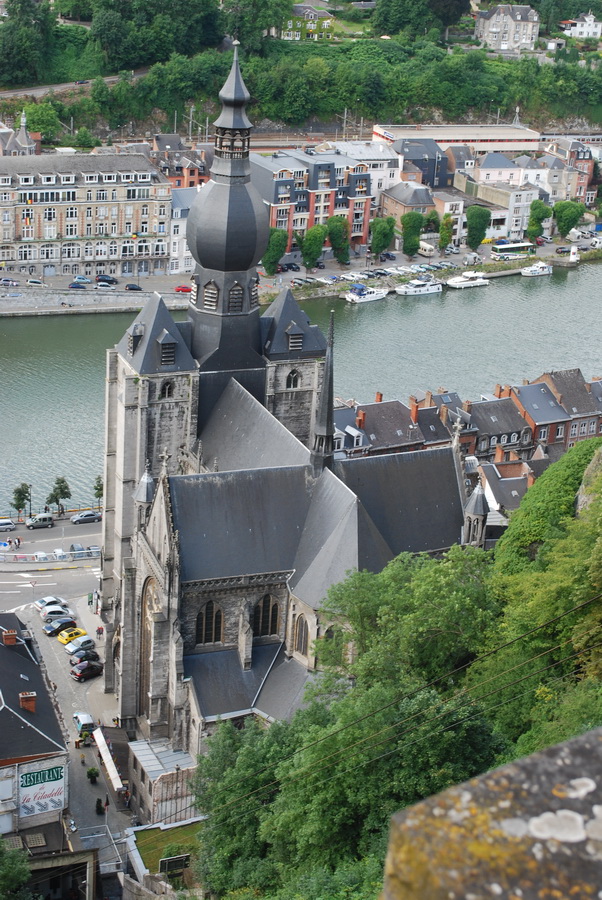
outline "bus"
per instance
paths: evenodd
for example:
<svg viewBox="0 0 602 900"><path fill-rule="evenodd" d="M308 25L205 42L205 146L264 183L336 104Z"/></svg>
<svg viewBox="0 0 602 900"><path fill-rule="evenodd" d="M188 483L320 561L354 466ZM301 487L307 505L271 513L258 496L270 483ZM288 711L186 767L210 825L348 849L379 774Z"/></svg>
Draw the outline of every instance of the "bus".
<svg viewBox="0 0 602 900"><path fill-rule="evenodd" d="M537 248L530 241L523 241L521 242L496 242L492 244L491 258L498 260L524 259L535 254Z"/></svg>

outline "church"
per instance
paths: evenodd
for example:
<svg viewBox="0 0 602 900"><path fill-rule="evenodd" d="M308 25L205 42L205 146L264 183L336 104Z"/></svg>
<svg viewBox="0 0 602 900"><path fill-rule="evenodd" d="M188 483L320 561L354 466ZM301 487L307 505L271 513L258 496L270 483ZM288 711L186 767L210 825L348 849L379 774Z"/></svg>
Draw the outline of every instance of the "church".
<svg viewBox="0 0 602 900"><path fill-rule="evenodd" d="M315 644L328 635L329 623L320 613L327 590L356 568L378 572L401 551L437 553L462 540L466 499L462 469L454 447L334 461L333 448L333 372L336 334L332 315L327 337L312 323L286 288L261 314L255 269L268 243L268 211L251 183L249 156L251 125L245 110L249 98L235 51L232 69L219 95L222 108L215 125L215 150L210 179L196 197L188 219L187 240L196 264L187 320L176 323L159 294L149 301L107 359L103 607L106 629L105 691L116 693L121 723L133 739L167 742L171 749L196 756L217 720L259 716L267 722L290 717L303 701L304 689L316 670ZM478 532L479 516L474 514L471 534Z"/></svg>

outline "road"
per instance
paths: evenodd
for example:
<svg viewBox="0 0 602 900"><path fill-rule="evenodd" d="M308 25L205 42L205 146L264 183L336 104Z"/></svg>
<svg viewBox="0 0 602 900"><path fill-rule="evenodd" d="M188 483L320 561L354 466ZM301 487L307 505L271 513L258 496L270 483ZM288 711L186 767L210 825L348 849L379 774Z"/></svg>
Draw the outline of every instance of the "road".
<svg viewBox="0 0 602 900"><path fill-rule="evenodd" d="M50 85L30 87L23 87L15 89L0 91L0 99L6 99L20 97L42 97L50 92L59 93L71 90L83 90L88 89L94 79L92 79L82 84L76 84L72 82ZM132 72L132 78L135 80L148 73L148 67L143 68ZM107 84L115 84L120 80L118 75L103 77L103 81Z"/></svg>

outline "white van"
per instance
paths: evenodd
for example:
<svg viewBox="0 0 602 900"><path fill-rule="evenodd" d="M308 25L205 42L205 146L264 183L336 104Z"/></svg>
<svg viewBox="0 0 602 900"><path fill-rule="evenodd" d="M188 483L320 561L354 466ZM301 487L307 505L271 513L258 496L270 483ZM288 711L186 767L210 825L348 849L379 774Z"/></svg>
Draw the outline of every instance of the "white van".
<svg viewBox="0 0 602 900"><path fill-rule="evenodd" d="M591 242L590 247L592 249L602 249L602 237L594 237Z"/></svg>
<svg viewBox="0 0 602 900"><path fill-rule="evenodd" d="M434 256L436 251L434 246L428 242L421 240L419 244L418 255L425 257L430 257Z"/></svg>
<svg viewBox="0 0 602 900"><path fill-rule="evenodd" d="M39 513L26 520L26 527L31 530L35 528L49 527L53 527L54 523L53 515L50 513Z"/></svg>
<svg viewBox="0 0 602 900"><path fill-rule="evenodd" d="M8 518L0 518L0 532L6 532L15 530L16 526L12 519Z"/></svg>

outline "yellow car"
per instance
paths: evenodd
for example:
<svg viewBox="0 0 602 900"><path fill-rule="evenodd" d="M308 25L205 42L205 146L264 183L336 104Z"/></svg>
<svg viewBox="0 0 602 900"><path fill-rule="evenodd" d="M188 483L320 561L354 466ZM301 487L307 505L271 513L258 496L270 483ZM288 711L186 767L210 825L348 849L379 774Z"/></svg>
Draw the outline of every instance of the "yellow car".
<svg viewBox="0 0 602 900"><path fill-rule="evenodd" d="M69 628L62 631L58 634L58 639L61 644L66 644L72 641L76 638L87 635L87 630L80 628Z"/></svg>

